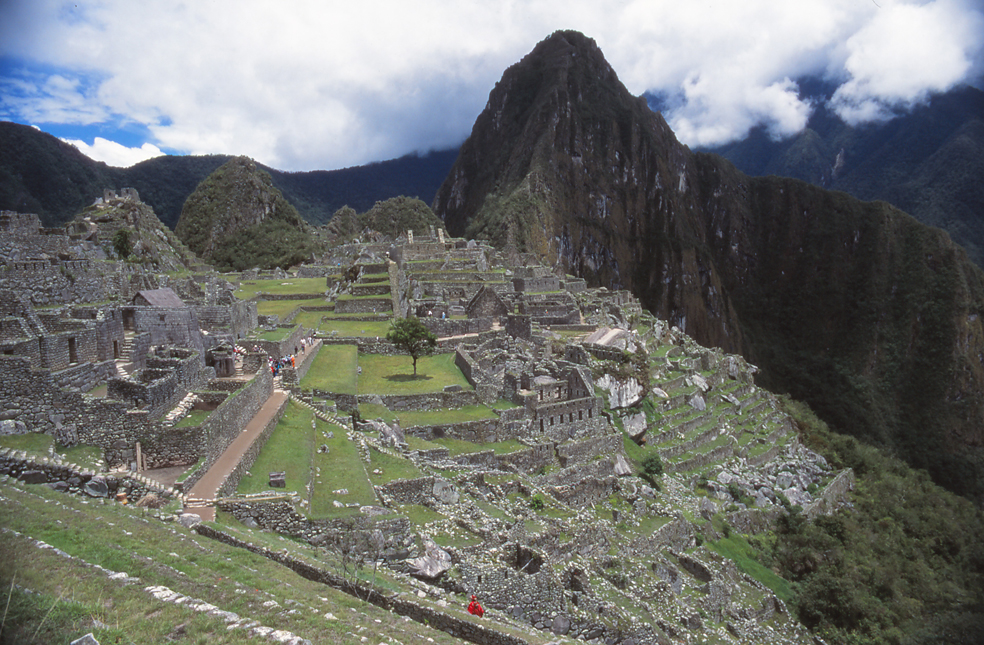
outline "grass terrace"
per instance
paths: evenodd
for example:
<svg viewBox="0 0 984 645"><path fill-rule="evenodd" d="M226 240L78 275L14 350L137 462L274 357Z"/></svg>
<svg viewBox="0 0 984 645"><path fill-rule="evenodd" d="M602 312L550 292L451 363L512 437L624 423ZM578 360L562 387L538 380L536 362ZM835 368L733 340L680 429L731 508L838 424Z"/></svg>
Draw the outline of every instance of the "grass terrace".
<svg viewBox="0 0 984 645"><path fill-rule="evenodd" d="M301 389L309 390L314 389L342 394L357 394L358 377L357 373L359 360L357 347L353 345L322 345L311 367L306 375L300 382Z"/></svg>
<svg viewBox="0 0 984 645"><path fill-rule="evenodd" d="M315 306L324 304L325 300L309 299L290 300L262 300L257 303L257 309L258 315L277 315L284 319L300 307L307 306Z"/></svg>
<svg viewBox="0 0 984 645"><path fill-rule="evenodd" d="M315 453L316 429L312 427L313 412L290 401L284 415L262 449L250 470L251 476L242 478L237 490L239 494L274 493L294 493L307 498L307 487L312 474L313 459ZM282 471L286 473L286 489L273 488L269 486L268 473ZM327 429L328 423L317 421Z"/></svg>
<svg viewBox="0 0 984 645"><path fill-rule="evenodd" d="M240 284L234 295L240 299L247 300L252 298L261 292L267 294L278 295L323 294L326 290L326 278L293 278L285 280L267 280L245 281Z"/></svg>
<svg viewBox="0 0 984 645"><path fill-rule="evenodd" d="M212 413L205 410L199 410L191 409L185 417L181 418L178 422L174 424L174 427L192 427L201 425L208 417Z"/></svg>
<svg viewBox="0 0 984 645"><path fill-rule="evenodd" d="M384 395L395 394L407 395L440 392L447 385L459 385L465 390L474 390L454 362L454 354L448 353L420 357L417 362L417 376L413 376L413 363L409 356L364 355L359 358L359 364L363 371L359 378L359 392Z"/></svg>
<svg viewBox="0 0 984 645"><path fill-rule="evenodd" d="M389 317L382 321L339 320L334 318L321 321L316 328L317 332L322 335L334 333L340 337L375 337L384 338L390 329Z"/></svg>
<svg viewBox="0 0 984 645"><path fill-rule="evenodd" d="M391 423L399 418L401 427L405 428L419 426L441 425L496 418L495 414L492 409L484 405L473 405L455 409L401 411L397 412L391 411L384 405L372 404L359 404L359 410L361 418L370 419L382 418L385 422Z"/></svg>
<svg viewBox="0 0 984 645"><path fill-rule="evenodd" d="M246 629L229 630L222 619L181 604L160 602L144 589L157 584L275 629L288 630L317 645L357 642L350 634L365 634L373 643L390 641L392 634L399 634L401 642L451 645L462 641L363 602L351 596L303 578L271 560L148 518L145 509L114 504L98 504L89 499L57 493L42 486L18 487L3 483L0 487L0 525L12 530L0 533L0 604L4 606L3 642L31 645L71 642L90 632L101 643L155 644L169 642L227 645L264 640L250 637ZM279 552L287 547L296 558L333 571L338 565L326 551L269 533L250 531L220 511L221 530ZM375 578L378 586L392 591L401 588L382 567ZM93 565L139 578L139 584L121 584ZM42 540L70 555L69 559L51 549L40 549L32 540ZM464 617L463 602L457 602L447 610ZM360 573L360 579L368 579L372 570Z"/></svg>
<svg viewBox="0 0 984 645"><path fill-rule="evenodd" d="M26 433L28 434L0 436L0 447L23 451L29 454L45 457L53 451L57 454L61 455L69 462L84 468L99 469L103 468L103 457L102 450L95 446L80 445L69 448L58 446L52 436L41 433Z"/></svg>

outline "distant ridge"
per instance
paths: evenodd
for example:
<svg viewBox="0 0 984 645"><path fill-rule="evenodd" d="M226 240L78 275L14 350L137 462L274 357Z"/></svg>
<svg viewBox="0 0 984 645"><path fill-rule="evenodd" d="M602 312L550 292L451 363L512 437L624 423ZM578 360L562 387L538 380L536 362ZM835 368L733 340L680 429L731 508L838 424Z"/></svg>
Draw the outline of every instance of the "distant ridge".
<svg viewBox="0 0 984 645"><path fill-rule="evenodd" d="M184 202L202 180L233 157L229 155L185 156L160 156L126 168L117 168L89 159L74 147L30 126L0 121L0 210L38 213L46 227L65 224L103 193L104 188L134 187L166 226L173 229L179 218ZM258 165L271 175L274 184L310 224L324 224L340 208L347 205L359 212L368 211L376 202L403 195L430 202L457 156L457 150L450 149L403 157L362 166L330 171L286 172Z"/></svg>

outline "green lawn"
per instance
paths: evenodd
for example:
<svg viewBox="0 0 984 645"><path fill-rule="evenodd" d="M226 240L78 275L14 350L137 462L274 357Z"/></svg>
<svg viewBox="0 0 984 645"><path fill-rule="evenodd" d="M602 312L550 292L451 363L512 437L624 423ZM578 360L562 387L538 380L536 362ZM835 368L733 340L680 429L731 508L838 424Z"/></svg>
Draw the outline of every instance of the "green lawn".
<svg viewBox="0 0 984 645"><path fill-rule="evenodd" d="M334 506L335 499L343 504L373 505L377 502L373 488L368 478L357 445L347 437L345 430L337 426L319 421L316 442L317 446L327 445L330 450L326 453L315 452L314 457L315 470L313 491L311 496L310 515L311 519L349 515L359 512L355 509ZM347 494L337 494L333 491L348 490ZM326 438L325 433L331 431L332 438Z"/></svg>
<svg viewBox="0 0 984 645"><path fill-rule="evenodd" d="M382 484L401 479L412 479L421 477L422 473L410 460L389 455L370 447L370 464L367 468L371 481L375 484Z"/></svg>
<svg viewBox="0 0 984 645"><path fill-rule="evenodd" d="M205 410L190 410L187 415L174 424L174 427L189 427L201 425L208 417L211 413Z"/></svg>
<svg viewBox="0 0 984 645"><path fill-rule="evenodd" d="M295 492L303 497L307 496L306 487L311 476L316 437L310 420L315 417L311 411L295 403L291 402L281 420L260 452L254 465L250 468L251 476L242 479L236 492L243 494L250 494L264 492ZM286 489L270 488L268 473L286 471ZM329 424L320 422L324 427Z"/></svg>
<svg viewBox="0 0 984 645"><path fill-rule="evenodd" d="M458 423L477 420L497 418L495 414L489 407L482 405L471 405L456 409L422 410L394 412L382 405L372 404L360 404L359 409L361 418L372 419L381 418L388 423L392 423L395 419L399 419L401 427L425 426Z"/></svg>
<svg viewBox="0 0 984 645"><path fill-rule="evenodd" d="M251 298L259 292L277 295L316 294L322 294L327 290L325 278L294 278L285 280L261 280L242 282L235 293L236 297L246 300Z"/></svg>
<svg viewBox="0 0 984 645"><path fill-rule="evenodd" d="M273 331L267 331L262 333L257 337L261 340L275 342L279 342L284 340L292 333L294 328L279 328Z"/></svg>
<svg viewBox="0 0 984 645"><path fill-rule="evenodd" d="M454 363L454 353L449 353L421 357L417 363L417 376L414 378L412 359L408 356L363 355L358 361L363 373L359 377L359 393L394 394L415 394L441 392L446 385L459 385L465 390L474 390Z"/></svg>
<svg viewBox="0 0 984 645"><path fill-rule="evenodd" d="M384 338L390 329L390 324L388 319L383 321L330 320L325 321L319 325L318 330L321 334L329 334L335 331L337 336L344 337L377 337Z"/></svg>
<svg viewBox="0 0 984 645"><path fill-rule="evenodd" d="M353 395L357 393L357 382L358 354L356 345L323 345L320 350L307 374L300 382L301 389L317 389L322 391Z"/></svg>
<svg viewBox="0 0 984 645"><path fill-rule="evenodd" d="M0 447L24 451L31 454L43 457L49 455L49 449L54 445L55 452L62 455L69 462L85 468L102 468L102 450L94 446L83 445L67 448L55 445L53 437L42 433L26 433L28 434L0 436Z"/></svg>
<svg viewBox="0 0 984 645"><path fill-rule="evenodd" d="M283 320L296 309L303 306L319 306L324 304L325 300L311 299L298 299L296 300L265 300L257 302L257 309L258 315L278 315Z"/></svg>

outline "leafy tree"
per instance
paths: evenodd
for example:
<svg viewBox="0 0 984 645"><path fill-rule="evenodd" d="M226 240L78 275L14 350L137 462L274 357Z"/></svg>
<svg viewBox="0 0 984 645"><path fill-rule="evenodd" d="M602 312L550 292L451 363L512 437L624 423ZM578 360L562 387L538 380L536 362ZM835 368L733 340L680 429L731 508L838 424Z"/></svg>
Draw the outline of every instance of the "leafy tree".
<svg viewBox="0 0 984 645"><path fill-rule="evenodd" d="M658 452L654 451L648 454L642 461L643 470L651 479L663 475L664 469L662 461Z"/></svg>
<svg viewBox="0 0 984 645"><path fill-rule="evenodd" d="M404 319L396 319L391 324L391 328L386 337L388 341L409 354L413 361L414 376L417 377L417 361L419 357L430 353L436 345L437 337L427 329L417 317L409 317Z"/></svg>
<svg viewBox="0 0 984 645"><path fill-rule="evenodd" d="M125 228L121 228L116 231L112 238L113 247L120 259L126 259L132 252L132 244L130 231Z"/></svg>

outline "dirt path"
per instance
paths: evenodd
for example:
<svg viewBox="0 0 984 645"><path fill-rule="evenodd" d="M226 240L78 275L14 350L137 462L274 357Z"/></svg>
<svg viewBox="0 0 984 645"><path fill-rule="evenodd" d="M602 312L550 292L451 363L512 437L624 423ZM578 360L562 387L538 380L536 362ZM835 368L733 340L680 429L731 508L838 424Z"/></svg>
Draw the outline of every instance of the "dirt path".
<svg viewBox="0 0 984 645"><path fill-rule="evenodd" d="M213 500L219 487L237 465L242 457L288 397L288 392L275 389L269 398L216 462L190 491L188 496L192 500ZM189 512L197 514L205 521L212 521L215 517L215 506L199 506L191 500L185 509Z"/></svg>

